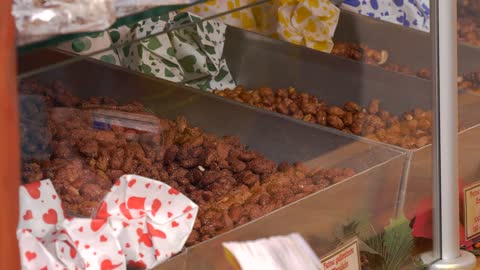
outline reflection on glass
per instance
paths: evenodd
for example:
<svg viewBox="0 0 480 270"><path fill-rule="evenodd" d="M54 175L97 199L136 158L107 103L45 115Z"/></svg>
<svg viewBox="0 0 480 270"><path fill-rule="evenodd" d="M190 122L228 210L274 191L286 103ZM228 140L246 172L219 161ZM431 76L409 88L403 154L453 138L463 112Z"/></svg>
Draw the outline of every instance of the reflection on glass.
<svg viewBox="0 0 480 270"><path fill-rule="evenodd" d="M407 269L423 266L416 256L432 246L432 95L431 40L427 33L380 21L336 7L328 1L210 1L175 12L143 18L131 24L116 26L103 32L81 36L48 49L21 56L20 98L23 178L24 183L50 178L69 215L89 216L97 211L100 202L121 175L135 174L164 182L199 205L198 217L186 242L188 252L171 260L196 268L223 269L229 266L221 243L252 240L298 232L303 236L320 260L352 239L359 239L359 259L364 269ZM460 173L464 186L478 180L477 133L478 90L475 59L473 55L460 61L459 89ZM471 45L459 45L459 56L475 52L475 23L469 1L459 1L459 37ZM412 24L415 12L405 17ZM51 59L62 59L52 65Z"/></svg>

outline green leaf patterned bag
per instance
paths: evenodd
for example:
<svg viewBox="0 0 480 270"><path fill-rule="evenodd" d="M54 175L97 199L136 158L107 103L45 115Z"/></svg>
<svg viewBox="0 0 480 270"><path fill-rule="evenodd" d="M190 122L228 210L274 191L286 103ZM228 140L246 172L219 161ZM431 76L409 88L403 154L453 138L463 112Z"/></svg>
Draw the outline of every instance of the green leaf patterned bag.
<svg viewBox="0 0 480 270"><path fill-rule="evenodd" d="M194 25L182 26L189 23L198 21L202 18L190 13L179 13L172 12L167 15L143 20L132 25L109 29L105 32L76 39L71 42L62 44L58 48L75 53L85 55L91 54L96 51L110 49L102 53L96 54L92 57L108 63L122 66L138 72L175 82L184 83L193 87L205 90L231 88L236 87L226 62L222 57L225 39L226 25L217 21L205 21ZM162 34L154 35L166 29L177 29Z"/></svg>

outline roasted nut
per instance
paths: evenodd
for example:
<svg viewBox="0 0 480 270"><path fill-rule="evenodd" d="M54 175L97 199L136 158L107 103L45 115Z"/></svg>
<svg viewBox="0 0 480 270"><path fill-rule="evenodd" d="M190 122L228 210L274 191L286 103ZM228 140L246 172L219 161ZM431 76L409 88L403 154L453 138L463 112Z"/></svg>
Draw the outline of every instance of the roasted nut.
<svg viewBox="0 0 480 270"><path fill-rule="evenodd" d="M415 145L418 148L420 148L428 144L429 144L429 140L430 140L428 136L425 136L418 138Z"/></svg>
<svg viewBox="0 0 480 270"><path fill-rule="evenodd" d="M282 114L288 114L289 112L289 106L283 102L282 102L276 105L276 111Z"/></svg>
<svg viewBox="0 0 480 270"><path fill-rule="evenodd" d="M53 152L54 156L58 158L71 158L73 154L72 150L72 146L69 145L66 141L62 141L62 142L52 144Z"/></svg>
<svg viewBox="0 0 480 270"><path fill-rule="evenodd" d="M413 114L407 113L405 113L403 117L404 117L405 120L410 121L414 119L415 118L411 115Z"/></svg>
<svg viewBox="0 0 480 270"><path fill-rule="evenodd" d="M250 210L249 213L250 220L254 220L262 216L263 214L261 208L257 205L253 205Z"/></svg>
<svg viewBox="0 0 480 270"><path fill-rule="evenodd" d="M409 128L411 131L415 131L417 129L418 125L418 121L415 119L411 119L413 120L407 121L407 124Z"/></svg>
<svg viewBox="0 0 480 270"><path fill-rule="evenodd" d="M353 116L352 112L346 112L344 116L343 117L343 122L345 126L351 126L353 123Z"/></svg>
<svg viewBox="0 0 480 270"><path fill-rule="evenodd" d="M246 163L239 160L232 160L230 161L231 169L235 172L240 172L246 169L247 166Z"/></svg>
<svg viewBox="0 0 480 270"><path fill-rule="evenodd" d="M308 114L304 116L302 120L306 122L311 122L315 123L315 118L310 114Z"/></svg>
<svg viewBox="0 0 480 270"><path fill-rule="evenodd" d="M258 203L260 206L264 206L268 204L270 200L270 196L269 194L265 192L265 193L260 194L259 201L258 199Z"/></svg>
<svg viewBox="0 0 480 270"><path fill-rule="evenodd" d="M431 73L430 69L424 68L420 69L417 73L417 76L421 78L427 79L431 79Z"/></svg>
<svg viewBox="0 0 480 270"><path fill-rule="evenodd" d="M105 145L113 144L115 141L115 134L111 131L97 131L95 135L95 139L100 143L107 144Z"/></svg>
<svg viewBox="0 0 480 270"><path fill-rule="evenodd" d="M296 113L300 110L296 103L291 103L288 107L290 114L292 115Z"/></svg>
<svg viewBox="0 0 480 270"><path fill-rule="evenodd" d="M199 235L197 231L196 230L192 230L192 231L187 239L186 244L187 246L191 246L195 244L199 241Z"/></svg>
<svg viewBox="0 0 480 270"><path fill-rule="evenodd" d="M92 183L87 183L83 185L82 185L79 191L80 195L87 199L88 200L101 200L105 194L106 193L104 189L103 191L100 186L96 184Z"/></svg>
<svg viewBox="0 0 480 270"><path fill-rule="evenodd" d="M352 123L351 128L352 133L357 135L361 135L363 129L363 125L360 122L356 121Z"/></svg>
<svg viewBox="0 0 480 270"><path fill-rule="evenodd" d="M304 116L303 112L299 110L292 114L292 115L294 118L302 120Z"/></svg>
<svg viewBox="0 0 480 270"><path fill-rule="evenodd" d="M121 168L123 164L124 160L125 152L123 148L116 148L118 149L114 149L113 152L112 156L110 160L110 165L112 168L113 169L117 170Z"/></svg>
<svg viewBox="0 0 480 270"><path fill-rule="evenodd" d="M93 158L97 157L98 151L98 145L97 141L93 140L86 140L82 142L80 146L79 151L87 157Z"/></svg>
<svg viewBox="0 0 480 270"><path fill-rule="evenodd" d="M97 168L102 171L107 171L110 159L110 158L107 153L100 155L96 163Z"/></svg>
<svg viewBox="0 0 480 270"><path fill-rule="evenodd" d="M381 50L379 55L377 55L375 60L377 60L377 63L380 65L382 65L386 63L388 59L389 55L387 51L385 50Z"/></svg>
<svg viewBox="0 0 480 270"><path fill-rule="evenodd" d="M417 140L414 138L410 136L406 136L402 138L401 139L400 146L407 149L415 148L416 144L417 144Z"/></svg>
<svg viewBox="0 0 480 270"><path fill-rule="evenodd" d="M23 170L23 177L24 181L28 183L42 180L43 178L43 173L39 164L35 163L28 163L24 165Z"/></svg>
<svg viewBox="0 0 480 270"><path fill-rule="evenodd" d="M344 124L342 120L339 116L334 115L330 115L327 117L327 121L328 125L333 127L337 129L342 129L344 128Z"/></svg>
<svg viewBox="0 0 480 270"><path fill-rule="evenodd" d="M389 120L391 117L390 113L387 111L383 110L379 110L378 115L381 119L381 120L385 122Z"/></svg>
<svg viewBox="0 0 480 270"><path fill-rule="evenodd" d="M399 124L399 120L397 116L394 116L390 118L387 121L387 126L391 127Z"/></svg>
<svg viewBox="0 0 480 270"><path fill-rule="evenodd" d="M248 162L248 168L255 173L260 174L268 173L272 173L276 168L275 162L265 159L258 158Z"/></svg>
<svg viewBox="0 0 480 270"><path fill-rule="evenodd" d="M417 127L422 130L426 131L430 131L431 129L431 124L429 120L424 119L420 119L418 122Z"/></svg>
<svg viewBox="0 0 480 270"><path fill-rule="evenodd" d="M333 107L329 107L327 113L330 115L341 117L343 117L345 113L345 111L339 107L335 106L331 106Z"/></svg>
<svg viewBox="0 0 480 270"><path fill-rule="evenodd" d="M380 141L384 141L387 135L387 133L385 129L381 128L379 129L377 129L376 133L375 131L375 135Z"/></svg>
<svg viewBox="0 0 480 270"><path fill-rule="evenodd" d="M317 110L317 123L319 123L321 125L327 125L327 112L322 110Z"/></svg>
<svg viewBox="0 0 480 270"><path fill-rule="evenodd" d="M349 111L350 112L359 112L361 110L361 106L354 102L350 101L348 102L344 105L345 110Z"/></svg>
<svg viewBox="0 0 480 270"><path fill-rule="evenodd" d="M308 99L308 97L305 98L308 100L300 102L302 103L300 107L304 113L305 114L315 114L316 112L316 108L315 104L310 102Z"/></svg>
<svg viewBox="0 0 480 270"><path fill-rule="evenodd" d="M379 112L379 108L380 102L378 99L373 99L368 106L368 112L371 114L375 114Z"/></svg>

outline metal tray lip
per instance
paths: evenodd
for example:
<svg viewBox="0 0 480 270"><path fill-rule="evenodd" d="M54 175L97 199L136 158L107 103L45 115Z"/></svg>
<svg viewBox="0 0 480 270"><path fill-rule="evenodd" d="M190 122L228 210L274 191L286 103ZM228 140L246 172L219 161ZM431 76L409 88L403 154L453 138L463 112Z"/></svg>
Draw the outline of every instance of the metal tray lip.
<svg viewBox="0 0 480 270"><path fill-rule="evenodd" d="M464 133L470 132L472 130L476 129L480 129L480 123L478 123L468 128L462 130L458 132L458 135L460 135Z"/></svg>
<svg viewBox="0 0 480 270"><path fill-rule="evenodd" d="M337 183L331 185L323 189L317 191L289 204L283 206L268 213L261 217L246 223L234 228L233 229L201 242L193 246L185 248L189 251L191 249L199 247L206 244L211 241L223 236L223 235L231 233L235 231L240 230L247 226L251 225L253 223L258 222L266 217L271 215L288 207L290 207L302 201L310 198L314 196L320 196L320 193L337 187L341 185L346 185L346 182L351 181L357 177L368 173L373 170L397 159L401 159L403 156L395 156L368 168L349 177ZM396 198L393 198L394 200L393 204L396 205Z"/></svg>
<svg viewBox="0 0 480 270"><path fill-rule="evenodd" d="M245 30L235 26L227 25L227 29L230 28L237 30L241 32L245 32L251 35L258 37L257 40L261 40L273 44L278 44L278 46L288 46L298 48L302 51L308 52L310 54L317 54L328 55L333 58L338 59L347 63L359 66L363 69L368 69L382 73L396 74L401 77L407 77L423 81L432 81L427 79L419 77L415 75L402 73L393 71L387 70L380 65L374 65L368 64L348 58L342 57L334 54L316 50L305 46L299 45L294 44L284 40L276 39L248 30ZM225 49L222 53L222 58L224 58ZM229 40L225 39L225 43Z"/></svg>

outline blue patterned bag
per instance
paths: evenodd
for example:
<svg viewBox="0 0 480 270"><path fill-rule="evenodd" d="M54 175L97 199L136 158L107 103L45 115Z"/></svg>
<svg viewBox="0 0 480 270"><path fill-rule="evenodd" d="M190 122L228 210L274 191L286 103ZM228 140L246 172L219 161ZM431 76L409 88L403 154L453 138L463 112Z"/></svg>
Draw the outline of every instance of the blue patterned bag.
<svg viewBox="0 0 480 270"><path fill-rule="evenodd" d="M408 27L417 29L422 31L429 32L430 23L429 20L430 13L429 0L344 0L343 3L342 8L348 10L361 14Z"/></svg>

